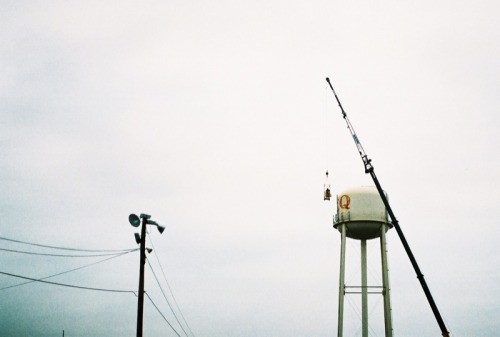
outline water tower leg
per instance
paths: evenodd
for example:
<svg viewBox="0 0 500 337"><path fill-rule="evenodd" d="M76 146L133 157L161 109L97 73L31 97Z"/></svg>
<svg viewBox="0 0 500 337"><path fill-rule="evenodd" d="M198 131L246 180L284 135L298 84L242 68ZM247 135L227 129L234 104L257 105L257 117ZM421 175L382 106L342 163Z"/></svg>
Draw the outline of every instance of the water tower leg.
<svg viewBox="0 0 500 337"><path fill-rule="evenodd" d="M345 286L345 264L346 242L346 225L342 223L341 228L341 248L340 261L339 284L339 296L338 319L338 337L343 337L343 314L344 308Z"/></svg>
<svg viewBox="0 0 500 337"><path fill-rule="evenodd" d="M366 240L361 240L361 284L362 306L362 337L368 337L368 301L367 268L367 251Z"/></svg>
<svg viewBox="0 0 500 337"><path fill-rule="evenodd" d="M389 274L387 254L386 237L386 224L382 224L381 229L380 241L381 247L382 274L383 282L384 311L385 337L392 337L393 335L391 310L390 297Z"/></svg>

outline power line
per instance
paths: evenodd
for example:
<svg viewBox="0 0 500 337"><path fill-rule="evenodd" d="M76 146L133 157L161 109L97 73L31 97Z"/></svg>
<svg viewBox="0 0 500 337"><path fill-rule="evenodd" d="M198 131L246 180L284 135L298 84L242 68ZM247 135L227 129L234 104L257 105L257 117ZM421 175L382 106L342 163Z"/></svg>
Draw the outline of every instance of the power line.
<svg viewBox="0 0 500 337"><path fill-rule="evenodd" d="M125 253L118 254L116 255L102 260L76 268L48 276L39 279L39 280L43 280L54 277L69 273L75 271L83 269L97 264L102 263L115 258L128 254L129 252L123 252ZM35 282L36 281L31 280L26 282L25 282L5 287L1 288L0 287L0 291L20 286L28 284ZM140 249L136 249L132 251L131 252L132 252Z"/></svg>
<svg viewBox="0 0 500 337"><path fill-rule="evenodd" d="M60 254L42 253L30 252L26 251L14 250L4 248L0 248L0 251L4 251L23 254L34 255L44 256L59 257L70 257L74 258L83 257L92 257L113 256L119 256L119 255L137 250L138 249L134 249L126 251L122 251L119 253L112 253L98 254L76 255Z"/></svg>
<svg viewBox="0 0 500 337"><path fill-rule="evenodd" d="M106 289L102 288L86 287L60 283L56 282L46 281L42 279L31 278L29 277L13 274L0 271L0 274L6 275L8 276L15 277L32 281L48 284L73 288L88 290L107 292L122 293L133 293L135 296L136 292L135 291L127 290Z"/></svg>
<svg viewBox="0 0 500 337"><path fill-rule="evenodd" d="M82 249L63 247L48 245L39 244L35 243L18 240L8 238L0 236L0 240L8 241L18 243L34 246L48 248L55 249L72 251L89 252L118 252L131 251L131 249L111 250L100 250Z"/></svg>
<svg viewBox="0 0 500 337"><path fill-rule="evenodd" d="M153 251L163 276L173 300L176 307L180 314L182 319L190 333L193 337L195 336L190 327L181 310L176 300L171 288L167 279L163 268L158 256L158 254L156 254L156 250L150 236L150 242L153 248ZM186 332L184 329L182 331Z"/></svg>
<svg viewBox="0 0 500 337"><path fill-rule="evenodd" d="M179 334L171 324L166 318L153 301L147 292L144 292L150 301L163 318L178 337L182 337Z"/></svg>
<svg viewBox="0 0 500 337"><path fill-rule="evenodd" d="M155 280L156 280L165 299L175 318L177 322L186 336L188 337L188 335L184 329L178 318L173 309L162 287L148 259L147 261L149 266L154 276Z"/></svg>

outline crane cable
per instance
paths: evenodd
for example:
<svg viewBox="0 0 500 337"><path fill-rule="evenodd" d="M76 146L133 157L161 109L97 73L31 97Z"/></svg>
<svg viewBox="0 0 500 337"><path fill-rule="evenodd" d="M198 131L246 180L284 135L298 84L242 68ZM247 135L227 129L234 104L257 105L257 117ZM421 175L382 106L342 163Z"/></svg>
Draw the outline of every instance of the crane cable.
<svg viewBox="0 0 500 337"><path fill-rule="evenodd" d="M325 100L324 104L325 118L325 147L326 167L325 180L323 188L324 191L323 196L323 200L327 201L330 200L331 196L331 192L329 178L329 153L328 130L328 124L329 126L328 117L328 109L327 105L328 99L328 88L329 87L325 86Z"/></svg>

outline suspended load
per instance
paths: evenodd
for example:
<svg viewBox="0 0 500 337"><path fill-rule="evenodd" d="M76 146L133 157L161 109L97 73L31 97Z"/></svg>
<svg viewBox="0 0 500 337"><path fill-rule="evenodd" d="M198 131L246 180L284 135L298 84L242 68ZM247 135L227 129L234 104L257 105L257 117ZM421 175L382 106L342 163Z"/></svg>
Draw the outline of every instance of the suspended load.
<svg viewBox="0 0 500 337"><path fill-rule="evenodd" d="M326 177L324 187L324 200L330 200L331 198L331 194L330 185L328 181L328 171L326 171Z"/></svg>

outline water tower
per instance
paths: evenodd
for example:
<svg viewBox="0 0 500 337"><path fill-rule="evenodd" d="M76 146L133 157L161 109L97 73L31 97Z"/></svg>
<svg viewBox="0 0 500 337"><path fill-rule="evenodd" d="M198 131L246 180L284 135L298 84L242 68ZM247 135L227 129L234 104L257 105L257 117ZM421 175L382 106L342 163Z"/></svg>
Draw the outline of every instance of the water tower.
<svg viewBox="0 0 500 337"><path fill-rule="evenodd" d="M362 337L368 337L368 293L379 293L383 296L385 337L393 337L390 301L389 277L387 260L386 233L392 226L388 219L387 211L376 187L358 187L344 190L337 197L337 213L334 220L334 226L341 234L341 249L340 262L339 285L338 328L338 337L343 337L344 298L348 294L361 294L362 318ZM360 241L361 253L361 285L345 285L346 249L346 242L347 238ZM380 243L382 274L382 286L369 286L367 280L367 250L366 246L367 240L380 238ZM377 289L380 291L371 291Z"/></svg>

